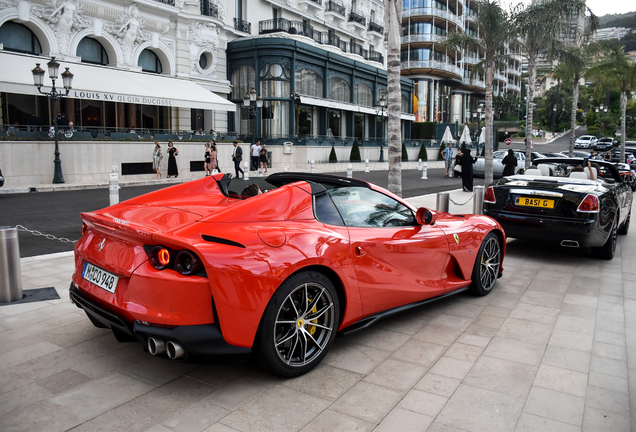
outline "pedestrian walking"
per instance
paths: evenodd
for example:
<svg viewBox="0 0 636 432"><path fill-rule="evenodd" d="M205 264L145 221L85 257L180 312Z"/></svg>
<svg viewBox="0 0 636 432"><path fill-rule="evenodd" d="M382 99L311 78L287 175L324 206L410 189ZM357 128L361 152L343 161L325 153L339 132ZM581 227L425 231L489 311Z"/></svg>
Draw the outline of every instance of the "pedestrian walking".
<svg viewBox="0 0 636 432"><path fill-rule="evenodd" d="M267 156L267 150L265 145L262 145L260 152L259 157L260 166L259 173L267 173L267 165L268 161Z"/></svg>
<svg viewBox="0 0 636 432"><path fill-rule="evenodd" d="M444 149L442 153L445 161L446 174L445 177L450 177L449 172L452 166L453 151L452 147L452 143L448 143L448 146Z"/></svg>
<svg viewBox="0 0 636 432"><path fill-rule="evenodd" d="M210 165L211 161L211 152L210 145L209 143L205 143L204 158L204 162L205 176L211 175L211 169Z"/></svg>
<svg viewBox="0 0 636 432"><path fill-rule="evenodd" d="M241 173L241 177L243 177L244 173L242 169L240 168L240 164L242 160L242 148L238 145L237 141L233 141L233 145L234 147L232 157L233 163L234 161L235 173L235 178L239 178L239 173Z"/></svg>
<svg viewBox="0 0 636 432"><path fill-rule="evenodd" d="M261 149L260 141L256 141L251 147L251 170L254 171L258 170L259 162L260 151Z"/></svg>
<svg viewBox="0 0 636 432"><path fill-rule="evenodd" d="M210 169L211 171L216 170L218 170L218 149L214 140L211 140L210 149Z"/></svg>
<svg viewBox="0 0 636 432"><path fill-rule="evenodd" d="M509 149L507 155L503 158L502 163L504 167L502 175L504 176L510 176L515 174L515 168L518 164L517 160L512 149Z"/></svg>
<svg viewBox="0 0 636 432"><path fill-rule="evenodd" d="M161 178L162 174L161 173L161 168L163 156L162 152L161 147L158 141L155 141L155 147L153 151L153 170L155 170L156 174L155 180Z"/></svg>
<svg viewBox="0 0 636 432"><path fill-rule="evenodd" d="M169 157L168 162L168 172L167 176L168 178L172 176L178 177L178 169L176 159L177 154L178 156L178 150L174 146L172 141L169 141L168 148L167 152Z"/></svg>
<svg viewBox="0 0 636 432"><path fill-rule="evenodd" d="M461 158L462 176L462 182L463 190L469 192L473 192L473 163L477 160L471 156L471 149L466 149L463 153Z"/></svg>

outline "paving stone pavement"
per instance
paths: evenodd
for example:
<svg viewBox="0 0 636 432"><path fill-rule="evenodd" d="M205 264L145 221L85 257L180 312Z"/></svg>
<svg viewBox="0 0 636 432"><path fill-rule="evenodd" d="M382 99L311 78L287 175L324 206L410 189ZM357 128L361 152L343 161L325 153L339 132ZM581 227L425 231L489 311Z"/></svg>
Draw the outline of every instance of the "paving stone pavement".
<svg viewBox="0 0 636 432"><path fill-rule="evenodd" d="M292 380L272 376L249 364L184 364L143 353L139 343L119 343L108 330L95 328L82 312L68 301L68 287L74 265L71 253L21 259L23 290L54 286L62 299L0 306L0 431L137 431L160 432L203 431L401 431L457 432L510 431L607 431L618 432L636 430L636 269L630 257L636 256L636 232L620 237L616 256L611 262L592 259L588 250L564 249L514 240L508 241L504 275L488 297L459 295L379 322L366 330L338 339L322 364L306 375ZM412 198L413 203L434 207L434 196ZM451 194L455 202L465 201L469 195L456 190ZM463 209L451 206L452 213Z"/></svg>

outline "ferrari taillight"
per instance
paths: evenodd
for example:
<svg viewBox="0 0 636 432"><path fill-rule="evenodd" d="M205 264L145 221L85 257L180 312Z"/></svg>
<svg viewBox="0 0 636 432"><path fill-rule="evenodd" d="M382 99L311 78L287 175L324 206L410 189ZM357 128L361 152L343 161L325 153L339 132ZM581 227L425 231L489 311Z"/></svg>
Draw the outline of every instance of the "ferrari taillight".
<svg viewBox="0 0 636 432"><path fill-rule="evenodd" d="M598 197L594 195L588 194L578 206L577 211L582 212L595 213L599 211L599 202Z"/></svg>
<svg viewBox="0 0 636 432"><path fill-rule="evenodd" d="M493 187L491 186L489 186L486 190L484 194L484 202L491 203L496 203L496 200Z"/></svg>
<svg viewBox="0 0 636 432"><path fill-rule="evenodd" d="M81 235L84 236L86 234L87 230L88 227L87 227L86 223L83 223L82 226L82 230Z"/></svg>
<svg viewBox="0 0 636 432"><path fill-rule="evenodd" d="M159 270L163 270L169 266L171 262L171 255L170 251L166 248L161 246L156 246L152 251L150 259L153 266L154 267Z"/></svg>

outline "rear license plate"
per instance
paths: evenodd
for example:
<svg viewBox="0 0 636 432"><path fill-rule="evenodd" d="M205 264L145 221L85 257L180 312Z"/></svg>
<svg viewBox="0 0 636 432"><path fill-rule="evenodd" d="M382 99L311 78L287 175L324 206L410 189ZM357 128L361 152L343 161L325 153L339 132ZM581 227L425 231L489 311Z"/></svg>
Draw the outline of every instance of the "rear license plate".
<svg viewBox="0 0 636 432"><path fill-rule="evenodd" d="M537 198L527 197L516 197L515 204L519 206L545 208L551 209L554 208L555 201L552 199Z"/></svg>
<svg viewBox="0 0 636 432"><path fill-rule="evenodd" d="M86 280L111 293L114 293L116 289L119 277L87 262L86 261L83 270L82 277Z"/></svg>

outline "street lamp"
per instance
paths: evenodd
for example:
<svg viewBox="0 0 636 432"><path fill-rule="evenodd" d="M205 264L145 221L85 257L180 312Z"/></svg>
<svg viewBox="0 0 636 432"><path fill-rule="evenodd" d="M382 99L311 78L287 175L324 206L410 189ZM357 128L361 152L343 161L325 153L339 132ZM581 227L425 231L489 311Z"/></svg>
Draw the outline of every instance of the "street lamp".
<svg viewBox="0 0 636 432"><path fill-rule="evenodd" d="M256 142L256 119L263 105L263 100L261 96L257 94L253 87L249 93L244 95L243 99L244 107L248 109L248 113L250 118L254 118L253 131L253 144L257 143Z"/></svg>
<svg viewBox="0 0 636 432"><path fill-rule="evenodd" d="M381 115L381 134L380 149L380 153L379 162L384 162L383 142L384 128L384 119L385 111L387 106L387 102L384 93L377 102L376 105L376 115Z"/></svg>
<svg viewBox="0 0 636 432"><path fill-rule="evenodd" d="M68 67L61 75L63 82L63 86L66 91L65 93L58 92L56 88L55 83L58 78L59 67L60 65L53 56L47 64L49 75L52 82L52 87L50 92L43 92L42 87L44 83L44 79L45 71L41 68L39 63L36 63L36 67L32 71L34 83L40 93L44 95L48 98L54 101L54 134L55 146L54 173L53 184L65 183L63 176L60 157L58 138L58 128L57 117L58 101L64 97L68 96L72 82L73 76Z"/></svg>

